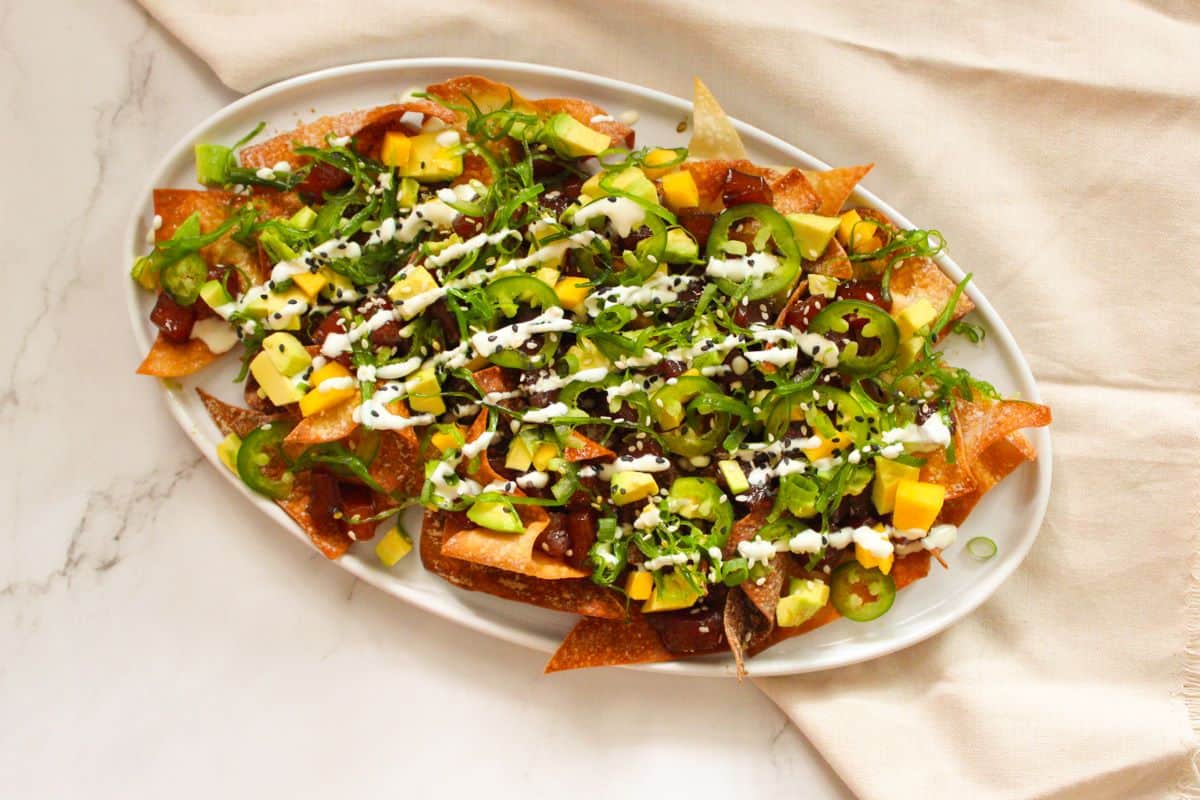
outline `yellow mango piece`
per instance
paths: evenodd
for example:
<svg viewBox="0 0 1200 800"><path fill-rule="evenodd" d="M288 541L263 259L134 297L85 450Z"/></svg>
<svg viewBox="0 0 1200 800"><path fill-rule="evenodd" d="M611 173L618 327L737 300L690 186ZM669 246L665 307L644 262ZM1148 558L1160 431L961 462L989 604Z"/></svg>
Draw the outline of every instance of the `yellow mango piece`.
<svg viewBox="0 0 1200 800"><path fill-rule="evenodd" d="M320 387L323 382L330 379L340 379L351 377L351 373L339 363L331 361L313 373L310 379L310 384L313 388L298 401L303 416L307 417L333 407L357 394L358 390L355 386L322 391Z"/></svg>
<svg viewBox="0 0 1200 800"><path fill-rule="evenodd" d="M893 527L902 530L928 530L936 519L944 503L946 490L939 484L928 483L902 478L896 485L895 498L895 507L893 513Z"/></svg>
<svg viewBox="0 0 1200 800"><path fill-rule="evenodd" d="M668 164L678 160L679 156L675 151L662 148L656 148L648 152L643 162L643 171L650 179L656 179L668 173L677 167L661 167L662 164Z"/></svg>
<svg viewBox="0 0 1200 800"><path fill-rule="evenodd" d="M699 203L699 191L694 179L689 171L684 170L679 172L668 174L662 178L663 197L666 205L673 210L689 207L696 207Z"/></svg>
<svg viewBox="0 0 1200 800"><path fill-rule="evenodd" d="M328 283L328 279L321 273L316 273L306 272L292 276L293 282L307 295L310 300L314 299L318 294Z"/></svg>
<svg viewBox="0 0 1200 800"><path fill-rule="evenodd" d="M821 440L821 444L815 447L802 450L810 461L815 461L829 456L835 449L839 449L849 445L851 441L849 437L839 432L830 439L826 440L818 435Z"/></svg>
<svg viewBox="0 0 1200 800"><path fill-rule="evenodd" d="M877 249L881 246L881 241L874 235L878 229L877 223L862 220L861 216L855 211L851 210L842 215L837 236L841 243L855 252L868 252Z"/></svg>
<svg viewBox="0 0 1200 800"><path fill-rule="evenodd" d="M562 307L572 311L576 310L585 302L590 290L587 285L591 279L580 277L569 277L561 280L554 286L554 290Z"/></svg>
<svg viewBox="0 0 1200 800"><path fill-rule="evenodd" d="M654 583L652 573L644 571L635 571L630 573L627 577L625 585L625 591L628 597L632 600L638 601L647 600L650 596L654 588Z"/></svg>
<svg viewBox="0 0 1200 800"><path fill-rule="evenodd" d="M551 460L558 456L559 452L558 447L554 444L547 442L542 442L533 454L531 463L536 470L545 472Z"/></svg>
<svg viewBox="0 0 1200 800"><path fill-rule="evenodd" d="M885 575L889 574L894 563L894 554L890 554L886 557L882 559L877 558L868 550L857 544L855 546L855 556L860 565L868 569L876 567Z"/></svg>
<svg viewBox="0 0 1200 800"><path fill-rule="evenodd" d="M919 480L921 470L917 467L908 465L892 460L876 457L874 461L875 469L875 479L872 485L872 497L873 503L878 513L884 514L894 511L896 488L900 480Z"/></svg>
<svg viewBox="0 0 1200 800"><path fill-rule="evenodd" d="M937 319L938 311L927 298L919 298L899 312L894 317L900 332L901 339L907 339L917 334L919 330L931 324Z"/></svg>
<svg viewBox="0 0 1200 800"><path fill-rule="evenodd" d="M430 444L442 452L458 447L459 443L462 439L461 435L462 431L461 426L455 426L460 435L457 438L452 432L439 431L434 433L430 438Z"/></svg>
<svg viewBox="0 0 1200 800"><path fill-rule="evenodd" d="M384 165L394 167L407 165L412 151L412 140L402 132L390 131L385 136L381 149L380 157Z"/></svg>

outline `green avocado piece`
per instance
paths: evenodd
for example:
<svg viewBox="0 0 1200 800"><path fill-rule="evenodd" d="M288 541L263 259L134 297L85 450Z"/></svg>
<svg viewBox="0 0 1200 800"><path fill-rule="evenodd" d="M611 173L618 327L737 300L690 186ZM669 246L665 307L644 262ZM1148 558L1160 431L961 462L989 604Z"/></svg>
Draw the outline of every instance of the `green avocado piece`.
<svg viewBox="0 0 1200 800"><path fill-rule="evenodd" d="M623 170L615 176L608 178L609 173L602 172L593 176L586 181L581 188L581 194L596 200L609 194L601 185L602 180L613 188L618 189L654 205L660 205L657 189L640 168L631 166Z"/></svg>
<svg viewBox="0 0 1200 800"><path fill-rule="evenodd" d="M846 495L858 495L862 493L870 483L875 474L874 469L867 465L860 464L851 471L850 476L846 484Z"/></svg>
<svg viewBox="0 0 1200 800"><path fill-rule="evenodd" d="M296 337L288 333L279 332L267 336L263 341L263 352L267 353L276 369L285 376L290 377L297 375L311 365L312 359L304 347Z"/></svg>
<svg viewBox="0 0 1200 800"><path fill-rule="evenodd" d="M222 463L235 474L238 474L237 465L237 455L242 442L241 438L235 433L229 433L217 446L216 451L218 456Z"/></svg>
<svg viewBox="0 0 1200 800"><path fill-rule="evenodd" d="M478 501L468 509L467 516L470 520L483 527L498 532L519 534L525 531L524 525L512 504L505 501Z"/></svg>
<svg viewBox="0 0 1200 800"><path fill-rule="evenodd" d="M731 493L735 495L744 493L749 490L750 485L740 465L736 461L730 460L723 460L718 463L718 467Z"/></svg>
<svg viewBox="0 0 1200 800"><path fill-rule="evenodd" d="M903 479L920 480L920 468L877 456L874 460L874 475L875 481L872 488L872 501L878 513L884 514L894 511L896 488L898 482Z"/></svg>
<svg viewBox="0 0 1200 800"><path fill-rule="evenodd" d="M690 263L696 260L699 254L698 244L689 232L682 228L675 227L667 230L667 239L663 257L667 263L678 264Z"/></svg>
<svg viewBox="0 0 1200 800"><path fill-rule="evenodd" d="M680 572L673 572L662 576L659 584L642 606L641 611L647 613L675 610L691 607L700 597L704 596L704 591L696 591Z"/></svg>
<svg viewBox="0 0 1200 800"><path fill-rule="evenodd" d="M210 308L215 309L234 301L220 281L214 280L209 280L200 287L199 296Z"/></svg>
<svg viewBox="0 0 1200 800"><path fill-rule="evenodd" d="M609 148L612 138L581 123L566 113L557 113L546 122L543 135L547 144L551 146L560 156L567 158L576 158L597 155Z"/></svg>
<svg viewBox="0 0 1200 800"><path fill-rule="evenodd" d="M303 384L298 384L290 377L285 375L277 369L269 353L263 351L258 354L250 364L250 371L268 398L276 405L282 406L299 401L305 392Z"/></svg>
<svg viewBox="0 0 1200 800"><path fill-rule="evenodd" d="M417 205L420 185L415 179L406 177L401 179L397 203L400 208L411 209Z"/></svg>
<svg viewBox="0 0 1200 800"><path fill-rule="evenodd" d="M840 217L828 217L807 213L792 213L785 215L790 224L796 241L805 260L815 261L820 257L837 231L841 222Z"/></svg>
<svg viewBox="0 0 1200 800"><path fill-rule="evenodd" d="M642 500L658 492L658 486L653 476L648 473L636 471L623 471L613 475L610 485L610 490L612 501L616 506L622 506Z"/></svg>
<svg viewBox="0 0 1200 800"><path fill-rule="evenodd" d="M779 600L776 609L777 624L781 627L796 627L811 619L829 600L829 586L820 580L791 578L788 594Z"/></svg>

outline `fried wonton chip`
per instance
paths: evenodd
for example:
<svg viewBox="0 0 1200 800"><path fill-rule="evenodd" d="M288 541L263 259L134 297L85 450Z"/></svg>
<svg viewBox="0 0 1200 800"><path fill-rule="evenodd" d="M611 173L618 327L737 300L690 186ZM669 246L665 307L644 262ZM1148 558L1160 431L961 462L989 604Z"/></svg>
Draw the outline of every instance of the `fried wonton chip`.
<svg viewBox="0 0 1200 800"><path fill-rule="evenodd" d="M398 431L390 430L379 431L379 449L369 466L369 473L385 492L399 491L405 495L412 497L419 495L424 480L422 462L419 457L421 444L412 428L408 428Z"/></svg>
<svg viewBox="0 0 1200 800"><path fill-rule="evenodd" d="M694 78L693 118L693 134L688 146L689 158L698 159L718 159L722 160L743 159L747 156L744 146L732 122L709 89L699 78Z"/></svg>
<svg viewBox="0 0 1200 800"><path fill-rule="evenodd" d="M483 115L507 107L517 111L535 113L536 107L512 87L478 75L467 75L453 78L444 82L428 86L425 92L448 105L474 109Z"/></svg>
<svg viewBox="0 0 1200 800"><path fill-rule="evenodd" d="M564 448L563 455L568 462L578 462L598 459L613 460L616 456L614 451L574 431Z"/></svg>
<svg viewBox="0 0 1200 800"><path fill-rule="evenodd" d="M247 202L245 197L231 192L206 190L154 189L153 202L155 214L163 220L155 235L157 242L169 240L184 222L194 214L198 215L201 233L210 233L227 220L232 212ZM233 240L229 233L216 241L200 249L199 253L210 267L219 264L234 266L252 275L261 276L258 254ZM285 201L275 192L270 201L264 198L259 205L263 214L269 217L280 216Z"/></svg>
<svg viewBox="0 0 1200 800"><path fill-rule="evenodd" d="M456 532L448 537L442 548L443 555L482 565L546 580L559 580L573 578L586 578L588 573L570 566L559 560L554 559L536 550L535 543L538 537L546 527L546 521L528 524L523 534L512 534L500 533L477 527Z"/></svg>
<svg viewBox="0 0 1200 800"><path fill-rule="evenodd" d="M640 613L631 613L628 619L600 619L590 618L582 620L571 630L545 667L545 673L590 667L670 661L677 658L662 643L658 634Z"/></svg>
<svg viewBox="0 0 1200 800"><path fill-rule="evenodd" d="M837 168L825 171L803 170L803 174L820 198L821 202L816 213L826 216L838 215L857 185L873 167L873 164Z"/></svg>
<svg viewBox="0 0 1200 800"><path fill-rule="evenodd" d="M977 397L971 400L956 399L953 411L956 425L956 462L969 472L974 485L971 491L948 498L939 517L943 523L961 524L981 498L1001 480L1023 463L1036 457L1036 449L1019 431L1024 428L1041 427L1050 424L1052 416L1049 408L1039 404L1010 400L995 401Z"/></svg>
<svg viewBox="0 0 1200 800"><path fill-rule="evenodd" d="M773 194L773 207L781 213L808 212L816 210L820 204L820 198L799 169L781 169L760 166L746 160L698 160L685 162L682 167L690 172L697 186L699 198L699 209L716 214L724 208L722 196L726 175L730 169L765 178Z"/></svg>
<svg viewBox="0 0 1200 800"><path fill-rule="evenodd" d="M191 375L219 359L220 355L212 353L201 339L192 339L183 344L172 343L159 334L147 355L135 371L139 374L163 378L176 378Z"/></svg>
<svg viewBox="0 0 1200 800"><path fill-rule="evenodd" d="M949 302L956 288L955 282L945 275L932 259L925 257L907 258L898 264L893 271L889 286L892 299L892 313L896 314L919 299L926 299L940 314ZM952 319L958 320L975 308L974 304L965 292L958 299Z"/></svg>
<svg viewBox="0 0 1200 800"><path fill-rule="evenodd" d="M763 640L774 627L776 610L791 559L789 554L780 554L769 562L768 572L761 580L747 581L729 591L723 619L726 637L734 655L739 677L744 676L744 653L754 644ZM734 524L724 548L725 558L736 556L739 543L753 539L766 522L767 513L765 507L760 506Z"/></svg>
<svg viewBox="0 0 1200 800"><path fill-rule="evenodd" d="M309 509L312 494L311 479L309 473L301 472L294 475L292 490L287 498L275 501L305 532L320 553L330 559L335 559L344 554L353 541L338 525L322 524L311 516ZM272 415L231 405L197 388L201 400L217 428L226 435L233 433L243 437L263 424L287 418L283 415ZM285 468L283 464L270 464L264 471L273 477L277 477Z"/></svg>
<svg viewBox="0 0 1200 800"><path fill-rule="evenodd" d="M342 441L351 435L359 424L353 417L358 404L353 397L330 408L302 419L285 438L284 444L290 448L299 445L301 449L307 445Z"/></svg>
<svg viewBox="0 0 1200 800"><path fill-rule="evenodd" d="M478 591L544 608L615 620L625 616L624 606L616 592L597 585L586 579L545 580L448 557L442 551L449 525L450 531L467 525L464 515L426 510L420 540L420 556L425 567L454 585L467 590Z"/></svg>
<svg viewBox="0 0 1200 800"><path fill-rule="evenodd" d="M840 279L851 279L854 275L854 267L841 243L834 237L829 243L820 257L810 265L806 265L806 269L811 273L833 277Z"/></svg>
<svg viewBox="0 0 1200 800"><path fill-rule="evenodd" d="M723 617L723 623L728 644L733 655L739 680L746 675L745 662L746 654L753 646L766 640L775 626L760 614L740 587L734 587L727 596Z"/></svg>

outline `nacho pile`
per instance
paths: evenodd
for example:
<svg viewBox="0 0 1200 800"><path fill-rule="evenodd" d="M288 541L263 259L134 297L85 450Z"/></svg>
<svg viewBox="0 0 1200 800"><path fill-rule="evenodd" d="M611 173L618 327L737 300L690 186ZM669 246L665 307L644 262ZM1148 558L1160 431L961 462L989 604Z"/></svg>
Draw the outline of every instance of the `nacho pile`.
<svg viewBox="0 0 1200 800"><path fill-rule="evenodd" d="M250 488L278 502L330 559L369 539L389 567L414 548L398 514L414 504L425 508L418 550L422 565L455 586L581 616L546 671L728 653L741 671L754 653L837 618L867 622L889 611L900 588L926 575L984 493L1036 453L1020 430L1050 424L1047 407L1001 398L989 384L946 362L939 344L953 334L981 340L969 297L932 260L945 244L936 231L906 230L850 198L871 164L821 171L754 164L712 94L698 81L690 147L637 146L633 130L584 99L533 99L480 76L463 76L432 86L411 101L323 118L258 144L196 145L198 190L155 191L156 243L133 267L133 278L157 297L150 317L159 335L138 372L163 378L191 375L229 352L242 360L245 408L201 395L223 439L219 456Z"/></svg>

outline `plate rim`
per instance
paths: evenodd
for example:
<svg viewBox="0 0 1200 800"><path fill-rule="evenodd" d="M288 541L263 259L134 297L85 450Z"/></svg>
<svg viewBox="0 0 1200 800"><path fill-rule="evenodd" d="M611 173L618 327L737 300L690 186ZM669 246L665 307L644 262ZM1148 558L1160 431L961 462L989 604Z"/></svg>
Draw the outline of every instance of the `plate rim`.
<svg viewBox="0 0 1200 800"><path fill-rule="evenodd" d="M136 257L147 204L164 173L189 150L200 135L255 104L288 91L354 75L395 70L436 69L503 72L545 78L553 78L581 84L581 90L596 86L633 98L648 99L690 115L692 102L659 90L583 71L508 60L449 57L377 59L327 68L287 78L247 94L219 108L192 127L159 159L135 197L123 241L125 264ZM752 659L747 665L749 677L768 677L824 671L873 660L912 646L948 629L978 609L1022 564L1040 533L1052 486L1052 443L1048 429L1034 430L1039 456L1034 463L1033 512L1006 562L982 574L959 601L937 622L914 625L912 630L869 644L866 652L843 659L829 658L828 663L757 666ZM379 581L379 572L360 559L339 559L335 565L386 593L443 618L504 641L546 653L556 648L541 635L482 615L467 605L448 606L428 593L401 580ZM185 434L220 474L255 506L307 546L313 547L304 532L274 503L253 493L223 466L183 404L179 389L162 380L158 381L170 411ZM1006 323L973 281L965 290L987 321L990 335L999 342L1026 399L1041 403L1041 395L1029 364ZM727 656L622 666L627 669L699 677L735 677L732 659ZM768 132L733 117L737 132L794 156L796 162L816 169L830 169L828 163ZM124 280L127 308L136 341L144 354L151 343L139 303L141 298L133 281ZM914 227L906 217L860 184L854 194L904 227ZM934 259L951 278L960 281L966 274L949 255L941 254Z"/></svg>

